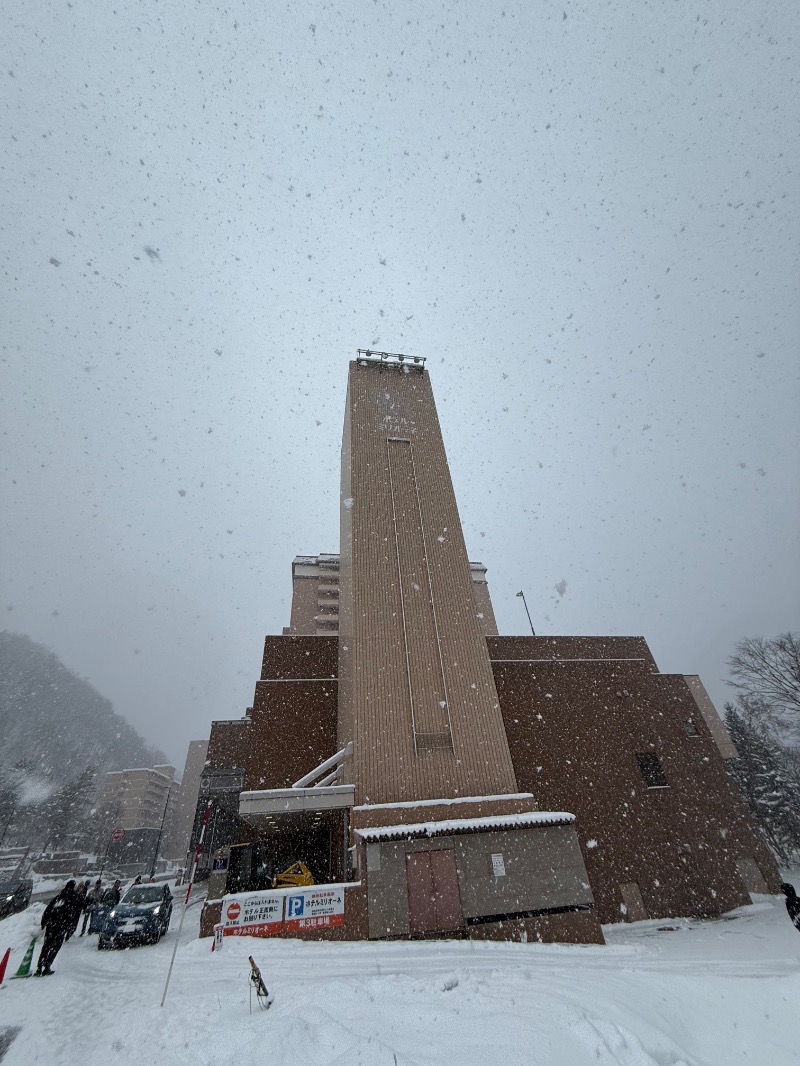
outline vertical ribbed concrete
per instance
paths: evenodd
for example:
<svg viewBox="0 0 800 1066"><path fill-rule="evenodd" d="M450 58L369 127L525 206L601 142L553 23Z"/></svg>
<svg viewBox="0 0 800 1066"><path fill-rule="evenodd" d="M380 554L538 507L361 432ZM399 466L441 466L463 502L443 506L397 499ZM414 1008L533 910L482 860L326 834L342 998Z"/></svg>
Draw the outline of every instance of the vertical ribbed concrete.
<svg viewBox="0 0 800 1066"><path fill-rule="evenodd" d="M493 677L428 374L416 369L353 363L350 367L342 453L342 510L340 564L339 741L354 740L354 756L348 768L348 779L357 785L357 802L374 803L431 798L516 793L516 784Z"/></svg>

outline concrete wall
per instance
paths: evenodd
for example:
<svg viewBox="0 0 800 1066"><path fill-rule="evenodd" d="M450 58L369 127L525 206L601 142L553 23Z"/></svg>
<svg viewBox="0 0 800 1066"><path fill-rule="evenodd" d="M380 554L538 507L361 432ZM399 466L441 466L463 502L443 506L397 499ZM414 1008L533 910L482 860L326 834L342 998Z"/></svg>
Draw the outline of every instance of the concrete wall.
<svg viewBox="0 0 800 1066"><path fill-rule="evenodd" d="M445 849L454 853L465 924L478 919L577 906L592 906L592 896L575 831L572 826L553 826L453 835L367 843L364 860L369 906L369 937L378 938L410 935L406 865L406 856L410 853ZM494 877L492 855L502 855L506 875Z"/></svg>
<svg viewBox="0 0 800 1066"><path fill-rule="evenodd" d="M174 859L183 860L187 854L199 795L200 778L206 762L209 744L208 740L196 740L189 743L182 779L179 787L173 788L160 851L163 856Z"/></svg>

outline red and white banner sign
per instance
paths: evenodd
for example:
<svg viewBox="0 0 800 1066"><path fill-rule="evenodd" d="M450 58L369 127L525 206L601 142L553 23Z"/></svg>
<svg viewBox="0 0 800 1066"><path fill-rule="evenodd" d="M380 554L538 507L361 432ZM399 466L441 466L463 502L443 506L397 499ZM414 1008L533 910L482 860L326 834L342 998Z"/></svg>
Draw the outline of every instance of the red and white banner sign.
<svg viewBox="0 0 800 1066"><path fill-rule="evenodd" d="M344 925L344 887L330 888L322 886L314 889L309 888L286 896L286 902L284 926L286 931L295 931L312 928L337 926Z"/></svg>
<svg viewBox="0 0 800 1066"><path fill-rule="evenodd" d="M249 893L233 897L224 897L222 905L221 923L224 927L224 935L269 936L280 934L283 920L284 896L270 893Z"/></svg>

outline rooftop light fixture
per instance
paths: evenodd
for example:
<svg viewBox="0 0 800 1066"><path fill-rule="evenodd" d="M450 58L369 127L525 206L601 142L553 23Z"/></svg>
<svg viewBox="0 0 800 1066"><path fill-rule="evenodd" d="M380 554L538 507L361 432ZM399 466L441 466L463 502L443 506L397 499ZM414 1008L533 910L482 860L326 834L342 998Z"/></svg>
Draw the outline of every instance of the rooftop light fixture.
<svg viewBox="0 0 800 1066"><path fill-rule="evenodd" d="M398 353L380 352L358 348L356 361L362 365L375 364L375 365L407 369L414 369L424 372L425 357L415 356Z"/></svg>

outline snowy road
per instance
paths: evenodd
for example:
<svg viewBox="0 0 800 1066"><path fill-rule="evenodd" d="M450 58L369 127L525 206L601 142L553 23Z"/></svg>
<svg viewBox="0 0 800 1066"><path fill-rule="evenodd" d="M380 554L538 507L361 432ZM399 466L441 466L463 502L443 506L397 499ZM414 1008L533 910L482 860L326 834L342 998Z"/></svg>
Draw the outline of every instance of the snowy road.
<svg viewBox="0 0 800 1066"><path fill-rule="evenodd" d="M159 1007L175 933L156 946L116 952L98 952L95 938L70 941L57 958L52 979L7 980L0 992L0 1025L21 1027L2 1061L4 1066L110 1066L183 1066L271 1064L314 1066L420 1066L501 1063L505 1066L579 1066L590 1064L718 1066L799 1064L800 939L787 920L781 900L765 897L730 920L653 922L607 928L608 947L456 942L333 944L228 938L221 953L210 953L210 941L196 940L197 908L189 909L165 1008ZM8 941L14 949L9 974L15 971L42 907L0 922L1 951ZM270 1011L249 1013L248 953L257 959L276 1001Z"/></svg>

